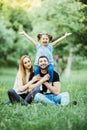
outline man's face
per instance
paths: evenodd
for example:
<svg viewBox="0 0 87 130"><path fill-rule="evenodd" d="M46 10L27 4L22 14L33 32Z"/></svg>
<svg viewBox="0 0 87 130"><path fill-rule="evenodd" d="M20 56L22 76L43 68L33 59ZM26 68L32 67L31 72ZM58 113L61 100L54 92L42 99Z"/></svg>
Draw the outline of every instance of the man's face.
<svg viewBox="0 0 87 130"><path fill-rule="evenodd" d="M48 60L45 58L40 58L39 61L39 63L38 63L41 69L46 69L48 65Z"/></svg>

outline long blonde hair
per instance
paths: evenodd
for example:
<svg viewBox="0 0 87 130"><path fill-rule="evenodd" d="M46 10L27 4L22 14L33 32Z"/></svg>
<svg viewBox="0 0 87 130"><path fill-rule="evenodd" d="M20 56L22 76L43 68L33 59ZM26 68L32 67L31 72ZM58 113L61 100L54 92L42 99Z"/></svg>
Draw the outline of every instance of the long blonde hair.
<svg viewBox="0 0 87 130"><path fill-rule="evenodd" d="M26 58L26 57L30 59L31 62L31 58L27 55L23 55L20 59L19 68L20 73L21 71L23 84L24 86L26 83L26 71L24 67L24 63L23 62L24 58ZM33 72L33 65L31 65L30 74L30 75L31 77L31 75ZM29 77L29 78L30 78L30 77Z"/></svg>

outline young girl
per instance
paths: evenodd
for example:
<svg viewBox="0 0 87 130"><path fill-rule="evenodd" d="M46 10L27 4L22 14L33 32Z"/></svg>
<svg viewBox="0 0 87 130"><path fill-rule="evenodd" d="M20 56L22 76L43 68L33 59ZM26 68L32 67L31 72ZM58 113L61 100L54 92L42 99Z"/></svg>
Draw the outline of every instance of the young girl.
<svg viewBox="0 0 87 130"><path fill-rule="evenodd" d="M53 48L55 45L64 39L68 36L72 34L70 33L64 33L66 34L53 42L51 42L52 38L52 36L48 34L38 34L37 37L39 42L38 43L36 42L28 35L23 31L24 32L20 32L19 34L24 35L28 40L32 42L32 44L36 46L37 53L36 54L35 65L36 65L34 70L34 74L36 75L39 74L39 69L40 69L38 65L38 58L41 56L46 56L48 58L49 62L49 64L47 68L48 72L50 76L49 82L52 82L53 78L53 75L54 63L52 54Z"/></svg>

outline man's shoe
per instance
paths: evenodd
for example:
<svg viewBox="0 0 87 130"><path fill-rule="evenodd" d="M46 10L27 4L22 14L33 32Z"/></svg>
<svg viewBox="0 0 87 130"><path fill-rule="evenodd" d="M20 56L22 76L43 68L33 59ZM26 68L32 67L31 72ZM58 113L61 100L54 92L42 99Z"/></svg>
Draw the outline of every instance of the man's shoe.
<svg viewBox="0 0 87 130"><path fill-rule="evenodd" d="M70 97L68 92L64 92L60 94L61 96L61 105L64 106L68 105L70 102Z"/></svg>

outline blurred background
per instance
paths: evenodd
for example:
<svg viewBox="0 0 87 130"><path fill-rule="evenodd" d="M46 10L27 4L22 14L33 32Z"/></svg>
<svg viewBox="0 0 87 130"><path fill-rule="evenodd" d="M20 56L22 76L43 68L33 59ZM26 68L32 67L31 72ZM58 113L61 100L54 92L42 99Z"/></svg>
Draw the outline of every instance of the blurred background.
<svg viewBox="0 0 87 130"><path fill-rule="evenodd" d="M69 77L71 70L78 70L82 69L86 70L87 66L87 14L87 0L26 0L0 0L0 66L10 66L8 67L18 66L20 56L24 55L22 54L27 54L31 56L33 63L34 63L36 52L35 47L23 36L19 35L19 32L24 30L27 33L35 40L37 41L37 34L40 33L47 33L53 36L53 41L64 35L67 31L72 33L72 35L68 37L58 44L54 49L53 55L54 57L55 64L55 68L60 74L65 73L65 77Z"/></svg>

